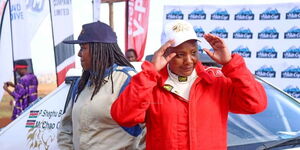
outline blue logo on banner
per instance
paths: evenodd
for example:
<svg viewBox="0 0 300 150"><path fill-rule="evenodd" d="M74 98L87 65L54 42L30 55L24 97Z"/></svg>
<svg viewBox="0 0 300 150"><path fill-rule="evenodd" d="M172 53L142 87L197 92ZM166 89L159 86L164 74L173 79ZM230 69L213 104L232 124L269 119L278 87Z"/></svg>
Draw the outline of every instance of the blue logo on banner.
<svg viewBox="0 0 300 150"><path fill-rule="evenodd" d="M191 20L205 20L206 18L206 14L203 9L199 10L200 9L196 9L188 15L188 19Z"/></svg>
<svg viewBox="0 0 300 150"><path fill-rule="evenodd" d="M233 54L238 54L245 58L250 58L251 56L251 52L248 47L240 46L239 47L233 50L232 53Z"/></svg>
<svg viewBox="0 0 300 150"><path fill-rule="evenodd" d="M280 18L280 14L277 9L273 9L269 8L266 10L261 14L260 15L259 19L262 20L279 20Z"/></svg>
<svg viewBox="0 0 300 150"><path fill-rule="evenodd" d="M286 14L286 19L300 19L300 8L299 7L295 7L287 13Z"/></svg>
<svg viewBox="0 0 300 150"><path fill-rule="evenodd" d="M291 66L289 67L283 71L281 73L281 78L300 78L300 67L297 67Z"/></svg>
<svg viewBox="0 0 300 150"><path fill-rule="evenodd" d="M274 27L273 29L269 27L268 27L266 28L262 31L258 33L258 39L278 39L279 35L279 34Z"/></svg>
<svg viewBox="0 0 300 150"><path fill-rule="evenodd" d="M181 10L179 9L173 9L172 11L166 14L166 19L169 20L175 20L179 19L183 20L184 16Z"/></svg>
<svg viewBox="0 0 300 150"><path fill-rule="evenodd" d="M272 67L271 66L269 67L265 65L259 68L259 69L255 71L255 75L260 76L258 77L262 77L275 78L276 77L276 73Z"/></svg>
<svg viewBox="0 0 300 150"><path fill-rule="evenodd" d="M225 28L216 27L215 29L210 32L210 33L220 37L223 38L228 38L228 33Z"/></svg>
<svg viewBox="0 0 300 150"><path fill-rule="evenodd" d="M236 15L235 13L235 18L233 19L238 20L254 20L254 15L250 9L246 10L248 9L244 8L241 10Z"/></svg>
<svg viewBox="0 0 300 150"><path fill-rule="evenodd" d="M298 48L294 46L291 47L287 50L284 52L283 53L283 58L300 58L300 47Z"/></svg>
<svg viewBox="0 0 300 150"><path fill-rule="evenodd" d="M300 90L297 86L295 87L294 87L290 85L290 86L287 87L283 90L286 92L292 96L292 97L296 98L300 98Z"/></svg>
<svg viewBox="0 0 300 150"><path fill-rule="evenodd" d="M194 30L196 33L198 37L203 37L204 33L205 33L203 29L199 26L194 26Z"/></svg>
<svg viewBox="0 0 300 150"><path fill-rule="evenodd" d="M235 32L233 34L233 38L236 39L252 39L253 34L249 28L247 29L243 27L241 28Z"/></svg>
<svg viewBox="0 0 300 150"><path fill-rule="evenodd" d="M284 78L300 78L300 67L297 67L291 66L289 67L283 71L281 73L281 77Z"/></svg>
<svg viewBox="0 0 300 150"><path fill-rule="evenodd" d="M219 9L212 14L211 15L211 20L229 20L230 17L228 12L224 9L225 10Z"/></svg>
<svg viewBox="0 0 300 150"><path fill-rule="evenodd" d="M39 12L43 11L44 4L45 0L27 0L26 3L26 9L29 10L30 10L34 12Z"/></svg>
<svg viewBox="0 0 300 150"><path fill-rule="evenodd" d="M267 46L264 47L256 53L256 58L277 58L277 53L273 47L271 48L270 48Z"/></svg>
<svg viewBox="0 0 300 150"><path fill-rule="evenodd" d="M287 39L299 39L300 37L300 28L299 28L295 26L293 27L286 32L284 34L284 38Z"/></svg>

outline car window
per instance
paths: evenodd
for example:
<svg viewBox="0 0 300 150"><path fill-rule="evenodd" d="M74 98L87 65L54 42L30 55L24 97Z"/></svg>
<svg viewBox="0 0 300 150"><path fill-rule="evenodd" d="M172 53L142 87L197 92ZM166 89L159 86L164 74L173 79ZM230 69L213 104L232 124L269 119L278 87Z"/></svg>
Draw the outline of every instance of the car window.
<svg viewBox="0 0 300 150"><path fill-rule="evenodd" d="M271 141L295 137L300 135L300 104L296 100L270 85L265 82L260 81L264 87L266 91L268 99L268 104L267 109L263 112L258 114L252 115L242 115L234 114L230 113L228 120L228 146L241 145Z"/></svg>

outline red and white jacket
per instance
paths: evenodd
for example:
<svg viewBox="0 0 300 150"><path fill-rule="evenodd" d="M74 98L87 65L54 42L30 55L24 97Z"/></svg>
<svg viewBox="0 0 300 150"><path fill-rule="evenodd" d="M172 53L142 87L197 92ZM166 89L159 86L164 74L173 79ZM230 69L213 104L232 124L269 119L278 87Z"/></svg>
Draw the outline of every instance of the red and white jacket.
<svg viewBox="0 0 300 150"><path fill-rule="evenodd" d="M175 94L168 91L164 88L164 84L168 77L167 67L157 72L152 64L148 62L144 62L142 66L143 71L134 76L124 91L120 96L113 104L111 110L112 118L122 126L130 127L140 123L146 123L147 130L146 141L146 150L220 150L227 149L227 124L228 112L244 114L252 114L260 112L266 108L267 102L266 94L261 84L257 82L246 66L243 58L238 55L233 55L231 61L223 66L222 70L215 68L206 68L199 61L195 67L198 77L194 82L190 90L189 101Z"/></svg>

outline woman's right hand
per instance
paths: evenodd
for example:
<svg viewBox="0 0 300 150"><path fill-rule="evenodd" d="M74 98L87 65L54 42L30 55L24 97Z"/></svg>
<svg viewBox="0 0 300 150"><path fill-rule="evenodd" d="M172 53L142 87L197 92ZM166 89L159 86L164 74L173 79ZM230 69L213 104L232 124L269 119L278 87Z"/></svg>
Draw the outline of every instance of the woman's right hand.
<svg viewBox="0 0 300 150"><path fill-rule="evenodd" d="M166 50L172 45L174 41L171 40L167 42L163 45L155 52L151 62L153 64L157 71L159 71L166 66L171 59L176 56L176 53L171 53L166 56L165 55Z"/></svg>

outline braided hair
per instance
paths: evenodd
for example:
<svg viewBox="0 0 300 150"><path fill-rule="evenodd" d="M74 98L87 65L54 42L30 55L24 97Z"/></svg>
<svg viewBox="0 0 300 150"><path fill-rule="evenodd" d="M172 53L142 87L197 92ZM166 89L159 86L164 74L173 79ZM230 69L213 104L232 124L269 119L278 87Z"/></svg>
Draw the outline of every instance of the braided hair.
<svg viewBox="0 0 300 150"><path fill-rule="evenodd" d="M130 63L125 57L118 45L117 43L89 43L90 51L90 52L92 56L92 67L90 71L83 71L82 75L79 82L78 89L78 95L82 92L85 87L86 83L87 85L88 80L90 80L91 84L95 86L91 99L92 100L94 95L98 93L98 92L102 86L106 81L104 80L105 76L104 76L106 69L110 67L111 67L110 69L108 77L111 81L113 86L113 82L112 75L113 69L112 64L116 64L120 66L128 66L134 68ZM114 92L114 88L112 85L112 93Z"/></svg>

